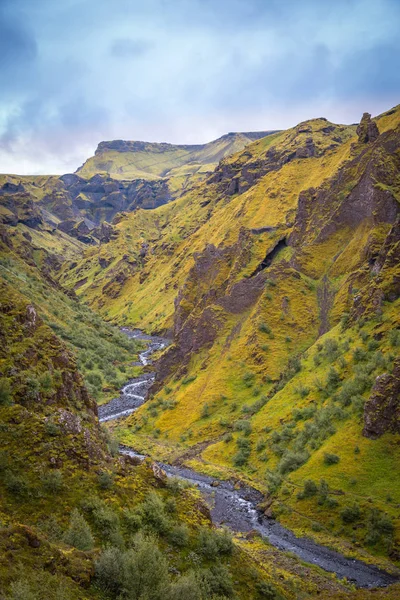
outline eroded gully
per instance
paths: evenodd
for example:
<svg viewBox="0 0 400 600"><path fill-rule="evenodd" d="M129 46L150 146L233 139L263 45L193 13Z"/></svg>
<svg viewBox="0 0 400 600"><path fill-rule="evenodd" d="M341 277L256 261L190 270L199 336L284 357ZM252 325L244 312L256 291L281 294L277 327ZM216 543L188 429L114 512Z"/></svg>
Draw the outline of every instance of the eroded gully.
<svg viewBox="0 0 400 600"><path fill-rule="evenodd" d="M219 481L185 467L158 463L169 477L178 477L198 487L210 508L212 518L215 525L224 525L237 532L247 532L255 529L274 546L283 551L290 551L302 560L318 566L327 571L335 573L340 579L346 579L359 587L369 588L386 586L398 581L397 577L358 560L346 557L305 537L299 537L276 521L265 517L256 507L264 497L258 490L245 486L239 486L230 481ZM104 422L129 415L144 403L155 376L153 371L132 379L121 389L121 396L99 407L99 420ZM128 336L148 343L147 347L139 356L140 364L147 366L151 364L151 354L167 346L169 342L166 338L147 335L138 330L123 328L122 332ZM141 459L147 458L137 453L134 449L121 446L120 453Z"/></svg>

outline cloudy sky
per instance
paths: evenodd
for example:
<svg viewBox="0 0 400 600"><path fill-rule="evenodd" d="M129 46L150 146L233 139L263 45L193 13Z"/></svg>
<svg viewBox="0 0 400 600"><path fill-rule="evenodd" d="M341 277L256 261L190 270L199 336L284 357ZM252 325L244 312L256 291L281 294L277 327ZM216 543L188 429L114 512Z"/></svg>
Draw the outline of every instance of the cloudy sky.
<svg viewBox="0 0 400 600"><path fill-rule="evenodd" d="M229 131L285 128L309 117L324 116L335 122L356 122L365 110L377 114L400 102L400 0L196 0L0 0L0 172L27 173L62 173L74 171L95 149L98 141L110 139L135 139L181 143L197 143L209 141Z"/></svg>

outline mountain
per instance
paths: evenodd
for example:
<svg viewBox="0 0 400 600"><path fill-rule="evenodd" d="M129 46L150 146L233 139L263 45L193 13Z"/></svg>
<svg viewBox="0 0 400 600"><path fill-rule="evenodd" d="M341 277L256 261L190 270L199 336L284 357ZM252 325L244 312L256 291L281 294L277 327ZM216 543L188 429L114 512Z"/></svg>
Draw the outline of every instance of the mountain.
<svg viewBox="0 0 400 600"><path fill-rule="evenodd" d="M95 157L89 159L75 174L67 174L60 177L0 175L0 194L1 200L0 221L9 224L24 222L24 215L27 208L31 219L31 212L35 213L34 219L36 226L43 222L64 232L87 244L95 244L103 237L104 229L99 232L95 229L105 221L110 223L118 212L135 210L139 208L150 209L169 202L211 173L222 158L242 149L254 140L271 134L273 132L250 132L246 133L230 133L208 144L192 146L179 146L142 142L122 141L100 142Z"/></svg>
<svg viewBox="0 0 400 600"><path fill-rule="evenodd" d="M141 179L152 181L161 178L174 181L175 190L179 188L184 189L189 179L195 174L199 180L214 170L220 160L239 151L252 142L275 132L271 131L257 132L229 133L209 143L200 145L177 145L166 143L151 143L147 142L119 140L100 142L94 156L90 158L75 172L88 180L95 174L104 173L116 179L126 180Z"/></svg>
<svg viewBox="0 0 400 600"><path fill-rule="evenodd" d="M398 598L399 584L380 590L360 590L261 541L256 532L235 536L234 545L210 529L209 515L197 492L161 480L152 459L189 468L238 488L247 484L265 497L258 508L300 536L306 536L345 555L398 574L400 551L400 454L400 110L398 106L373 119L366 112L358 125L338 125L321 118L311 119L287 130L257 134L231 134L204 146L187 147L139 142L104 142L76 174L46 178L2 176L0 180L1 370L0 407L2 446L0 461L1 521L0 585L5 598L38 597L42 588L50 599L64 586L67 598L118 598L128 572L147 551L146 565L161 564L160 550L169 558L159 598L301 598ZM139 348L115 328L125 326L171 337L172 343L155 361L156 377L149 399L136 412L103 428L98 424L96 404L108 401L124 383L141 372L136 360ZM115 455L116 440L152 457L139 466ZM85 549L75 536L77 529L90 545ZM138 530L148 538L131 536Z"/></svg>
<svg viewBox="0 0 400 600"><path fill-rule="evenodd" d="M390 476L396 469L400 428L398 403L399 285L399 111L398 107L373 120L366 114L358 127L336 125L318 118L254 142L238 153L221 161L213 174L191 192L154 211L122 215L114 226L114 241L87 252L83 261L60 277L64 285L71 286L107 318L124 325L137 324L148 329L173 335L174 345L160 358L153 400L120 426L123 442L164 460L181 460L199 470L224 477L239 475L269 492L269 509L284 523L338 548L351 543L358 557L365 552L396 557L399 529L397 510L399 478ZM152 408L169 398L175 402L172 409L161 412ZM350 524L343 515L356 504L358 516ZM388 519L387 535L373 524L374 519ZM315 491L308 499L302 489L308 480Z"/></svg>

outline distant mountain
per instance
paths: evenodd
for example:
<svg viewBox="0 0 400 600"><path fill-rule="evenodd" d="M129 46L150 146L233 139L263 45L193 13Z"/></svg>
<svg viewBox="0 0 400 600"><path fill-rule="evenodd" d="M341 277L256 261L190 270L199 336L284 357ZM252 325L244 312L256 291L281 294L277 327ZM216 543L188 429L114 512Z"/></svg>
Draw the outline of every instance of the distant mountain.
<svg viewBox="0 0 400 600"><path fill-rule="evenodd" d="M101 142L98 146L94 157L89 158L76 172L79 176L87 179L98 173L120 180L128 180L141 179L153 181L159 179L166 179L170 181L169 189L174 193L184 190L188 185L189 181L202 179L216 167L220 160L241 150L250 143L273 133L274 131L229 133L209 143L200 145L177 145L166 143L156 143L118 140Z"/></svg>
<svg viewBox="0 0 400 600"><path fill-rule="evenodd" d="M40 228L41 223L55 227L84 243L97 243L104 233L104 227L100 234L94 230L105 221L110 223L118 212L130 212L139 208L152 209L167 203L184 193L213 172L219 161L241 150L250 143L274 132L229 133L214 141L201 145L177 145L136 141L104 141L99 144L94 157L88 159L76 173L57 176L34 176L0 175L0 222L11 224L28 221Z"/></svg>

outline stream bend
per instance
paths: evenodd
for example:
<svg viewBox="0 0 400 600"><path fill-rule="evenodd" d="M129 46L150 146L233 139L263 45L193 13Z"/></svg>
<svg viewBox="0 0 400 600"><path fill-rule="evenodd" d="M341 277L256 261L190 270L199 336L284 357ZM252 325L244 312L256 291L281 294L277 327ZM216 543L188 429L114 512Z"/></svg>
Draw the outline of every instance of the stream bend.
<svg viewBox="0 0 400 600"><path fill-rule="evenodd" d="M213 522L217 525L224 525L237 532L247 532L255 529L274 546L283 551L290 551L302 560L318 566L327 571L335 573L339 579L346 579L359 587L367 588L388 586L398 581L398 577L356 559L348 558L341 554L304 537L299 537L276 521L265 517L256 507L263 498L262 494L253 488L244 485L238 488L233 482L214 479L185 467L157 463L169 477L178 477L198 487L209 506ZM145 402L147 394L155 378L155 372L149 372L131 380L122 388L120 396L99 407L99 421L104 422L129 415ZM165 338L146 335L139 330L130 330L124 327L121 331L129 337L148 342L148 346L139 356L140 364L147 366L151 364L151 354L167 346L171 342ZM138 454L131 448L120 446L121 454L145 460L145 455Z"/></svg>

